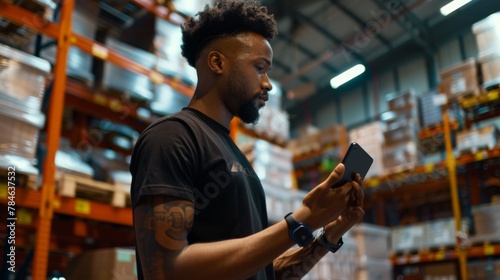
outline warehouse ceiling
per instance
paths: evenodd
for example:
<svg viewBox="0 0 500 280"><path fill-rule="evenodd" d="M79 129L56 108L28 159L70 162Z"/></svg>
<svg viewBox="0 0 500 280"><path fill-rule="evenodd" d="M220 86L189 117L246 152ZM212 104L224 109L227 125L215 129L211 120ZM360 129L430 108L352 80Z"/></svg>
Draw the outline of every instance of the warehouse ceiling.
<svg viewBox="0 0 500 280"><path fill-rule="evenodd" d="M435 47L470 31L472 24L500 10L500 0L474 0L448 16L441 15L440 8L452 0L260 0L277 19L279 33L271 43L274 50L273 68L269 74L271 78L280 83L283 89L283 107L288 110L298 109L304 101L327 95L339 96L349 88L366 80L372 71L381 71L416 56L427 55L431 57L437 52ZM135 5L130 5L130 0L100 0L104 20L111 22L110 26L120 26L117 21L127 28L121 28L119 32L125 42L147 50L151 47L154 29L154 16L142 10ZM335 90L329 86L330 78L359 63L365 65L367 69L366 73ZM212 0L174 0L164 2L167 7L173 3L176 9L189 16ZM117 17L113 9L109 11L103 3L118 9L122 12L121 17ZM142 38L151 37L147 40L135 40L138 36ZM127 17L133 19L131 27ZM194 2L199 7L194 10Z"/></svg>
<svg viewBox="0 0 500 280"><path fill-rule="evenodd" d="M270 74L271 78L280 82L284 90L284 106L290 108L318 94L334 94L329 85L330 78L358 63L364 64L369 69L374 66L379 68L390 67L403 58L416 53L430 54L435 53L436 46L470 30L472 24L495 12L500 11L500 0L473 0L468 4L446 17L440 14L440 8L452 0L311 0L307 1L295 0L261 0L277 18L279 34L271 43L274 50L273 68ZM342 86L335 91L342 92ZM350 83L356 83L355 79Z"/></svg>

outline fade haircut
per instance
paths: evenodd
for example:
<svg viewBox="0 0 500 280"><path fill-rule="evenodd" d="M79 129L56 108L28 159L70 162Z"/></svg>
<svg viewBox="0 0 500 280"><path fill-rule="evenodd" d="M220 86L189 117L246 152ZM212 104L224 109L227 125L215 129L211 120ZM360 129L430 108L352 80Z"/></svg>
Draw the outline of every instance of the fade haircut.
<svg viewBox="0 0 500 280"><path fill-rule="evenodd" d="M254 32L260 34L269 41L277 34L277 26L273 15L269 14L267 8L256 1L232 0L223 0L218 2L212 7L206 6L204 10L200 12L181 26L182 34L182 44L181 46L182 54L187 60L189 64L194 67L200 51L211 42L216 39L224 37L233 36L246 32Z"/></svg>

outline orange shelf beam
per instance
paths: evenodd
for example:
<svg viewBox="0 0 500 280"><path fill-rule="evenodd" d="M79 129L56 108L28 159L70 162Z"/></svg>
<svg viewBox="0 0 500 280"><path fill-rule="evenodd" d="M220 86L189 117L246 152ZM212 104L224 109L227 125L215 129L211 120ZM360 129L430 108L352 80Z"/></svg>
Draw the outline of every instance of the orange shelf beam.
<svg viewBox="0 0 500 280"><path fill-rule="evenodd" d="M146 128L154 119L149 118L147 119L138 115L137 108L120 100L121 99L110 97L101 93L93 93L82 84L72 80L68 80L66 86L66 104L73 107L77 110L84 113L118 122L124 123L136 130L140 132Z"/></svg>
<svg viewBox="0 0 500 280"><path fill-rule="evenodd" d="M152 13L157 16L170 22L177 25L181 25L183 22L182 20L178 21L171 17L172 14L177 12L168 10L166 7L160 6L155 5L153 0L132 0L132 2ZM178 16L182 17L182 14Z"/></svg>
<svg viewBox="0 0 500 280"><path fill-rule="evenodd" d="M114 207L110 205L98 202L75 198L65 197L54 195L52 206L54 213L63 214L71 216L85 218L98 221L121 225L132 226L132 208L122 208ZM16 206L37 209L39 209L42 195L41 191L22 188L16 188ZM5 205L9 202L6 198L0 198L0 204Z"/></svg>
<svg viewBox="0 0 500 280"><path fill-rule="evenodd" d="M449 250L443 250L432 252L424 252L415 254L393 255L391 258L391 260L394 265L403 265L419 263L440 261L449 260L458 260L458 252L453 249ZM500 245L484 245L476 246L466 249L467 258L473 258L489 256L496 256L500 255Z"/></svg>
<svg viewBox="0 0 500 280"><path fill-rule="evenodd" d="M4 18L10 21L31 29L55 39L58 37L60 29L59 25L46 20L41 16L33 13L13 4L8 3L5 1L0 1L0 15Z"/></svg>
<svg viewBox="0 0 500 280"><path fill-rule="evenodd" d="M467 154L459 156L456 160L458 166L459 165L464 165L470 163L487 159L496 158L500 158L500 148L494 148L496 149L486 150L482 150L472 154Z"/></svg>

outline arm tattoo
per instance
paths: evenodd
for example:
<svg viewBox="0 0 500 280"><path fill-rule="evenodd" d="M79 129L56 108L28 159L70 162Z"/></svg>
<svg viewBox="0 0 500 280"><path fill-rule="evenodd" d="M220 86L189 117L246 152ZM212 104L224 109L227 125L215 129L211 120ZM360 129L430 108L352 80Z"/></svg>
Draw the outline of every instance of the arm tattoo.
<svg viewBox="0 0 500 280"><path fill-rule="evenodd" d="M174 266L175 259L188 243L187 236L193 225L194 213L194 208L192 202L165 197L144 197L140 203L134 210L134 228L136 236L137 249L140 256L142 270L146 279L172 279Z"/></svg>
<svg viewBox="0 0 500 280"><path fill-rule="evenodd" d="M161 202L159 203L155 203L154 212L154 224L156 241L161 245L167 249L180 250L187 245L187 234L192 226L194 214L194 210L191 203L183 202ZM155 200L160 200L163 198L155 198Z"/></svg>

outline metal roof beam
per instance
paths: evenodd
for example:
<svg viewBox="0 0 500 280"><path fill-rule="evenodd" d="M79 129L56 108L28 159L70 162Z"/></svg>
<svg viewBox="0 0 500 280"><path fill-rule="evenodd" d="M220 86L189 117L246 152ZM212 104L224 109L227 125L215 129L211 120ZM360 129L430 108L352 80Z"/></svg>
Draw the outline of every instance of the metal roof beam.
<svg viewBox="0 0 500 280"><path fill-rule="evenodd" d="M299 12L293 14L293 16L297 19L305 22L313 27L320 33L327 38L331 40L337 44L338 45L342 45L342 47L345 43L339 38L335 36L327 30L325 28L306 16ZM352 54L355 58L363 62L366 60L358 53L354 51L350 48L345 49Z"/></svg>
<svg viewBox="0 0 500 280"><path fill-rule="evenodd" d="M402 2L396 2L393 0L372 0L379 8L384 10L390 7L394 10L398 11L394 16L398 23L400 27L401 27L412 36L413 40L419 44L425 51L428 54L433 55L433 49L430 43L429 44L430 39L428 30L424 23L418 19L416 15L412 13L411 8L419 6L427 0L418 0L413 3L410 7L405 6ZM398 7L395 6L396 3Z"/></svg>
<svg viewBox="0 0 500 280"><path fill-rule="evenodd" d="M301 44L295 42L289 37L280 33L278 33L277 38L283 39L284 40L290 45L295 47L310 58L315 58L318 56L314 52L310 50ZM338 72L338 70L332 66L328 64L324 63L320 64L329 71L334 72Z"/></svg>
<svg viewBox="0 0 500 280"><path fill-rule="evenodd" d="M330 2L336 6L344 13L356 22L360 27L367 26L367 23L362 20L362 19L349 9L342 4L337 1L339 0L330 0ZM383 36L378 32L375 36L379 41L385 45L390 49L394 49L393 48L390 42Z"/></svg>

